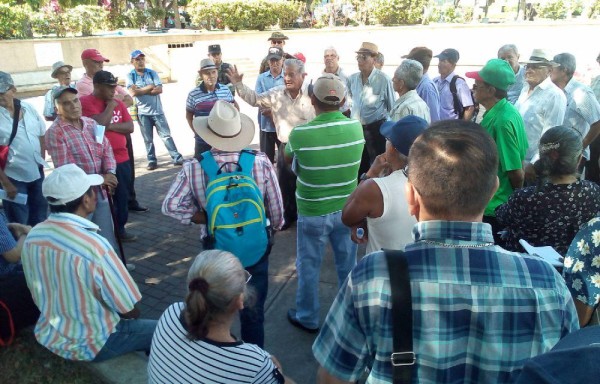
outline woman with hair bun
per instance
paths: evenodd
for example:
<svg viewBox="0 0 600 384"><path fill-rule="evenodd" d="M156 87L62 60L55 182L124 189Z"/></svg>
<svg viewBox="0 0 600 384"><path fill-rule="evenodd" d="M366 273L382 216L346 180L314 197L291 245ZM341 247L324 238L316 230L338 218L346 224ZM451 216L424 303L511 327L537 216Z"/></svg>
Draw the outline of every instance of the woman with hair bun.
<svg viewBox="0 0 600 384"><path fill-rule="evenodd" d="M235 317L244 306L244 300L247 295L247 283L251 277L234 255L228 252L219 250L202 251L196 258L188 273L188 292L185 302L174 303L166 309L159 320L153 337L148 368L149 383L206 383L282 383L286 382L281 372L281 368L276 359L256 345L237 340L230 332Z"/></svg>
<svg viewBox="0 0 600 384"><path fill-rule="evenodd" d="M550 129L543 134L539 143L539 159L534 165L537 177L537 185L528 187L515 191L506 203L496 208L496 216L499 223L505 226L508 232L505 247L510 250L522 251L518 241L524 239L534 246L553 246L558 253L564 255L580 227L596 216L600 210L600 187L595 183L585 180L579 180L578 167L581 160L582 148L582 139L580 133L570 127L558 126Z"/></svg>

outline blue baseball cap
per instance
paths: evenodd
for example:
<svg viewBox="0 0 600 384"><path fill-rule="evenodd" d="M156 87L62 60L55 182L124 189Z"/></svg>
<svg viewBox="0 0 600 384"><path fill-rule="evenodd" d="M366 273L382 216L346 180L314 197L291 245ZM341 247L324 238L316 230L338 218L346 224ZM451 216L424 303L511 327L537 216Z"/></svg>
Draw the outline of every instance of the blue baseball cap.
<svg viewBox="0 0 600 384"><path fill-rule="evenodd" d="M396 122L392 121L388 121L382 124L380 128L380 132L393 146L397 151L408 157L410 148L416 139L429 125L425 119L412 115L408 115Z"/></svg>
<svg viewBox="0 0 600 384"><path fill-rule="evenodd" d="M140 56L145 56L145 54L140 50L135 50L130 53L131 59L135 59L139 57Z"/></svg>

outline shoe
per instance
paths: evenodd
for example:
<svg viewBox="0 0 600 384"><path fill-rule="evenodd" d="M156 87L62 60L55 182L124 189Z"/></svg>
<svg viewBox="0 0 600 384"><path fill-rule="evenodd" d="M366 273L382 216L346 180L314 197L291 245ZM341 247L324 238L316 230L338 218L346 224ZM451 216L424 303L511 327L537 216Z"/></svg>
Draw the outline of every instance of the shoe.
<svg viewBox="0 0 600 384"><path fill-rule="evenodd" d="M137 236L134 235L128 232L123 232L119 237L122 242L132 242L137 240Z"/></svg>
<svg viewBox="0 0 600 384"><path fill-rule="evenodd" d="M309 333L314 334L319 332L319 328L309 328L300 323L296 317L296 309L289 309L287 313L287 318L288 320L293 326L302 330Z"/></svg>
<svg viewBox="0 0 600 384"><path fill-rule="evenodd" d="M149 163L146 168L146 169L151 171L152 170L156 170L158 167L159 166L155 163Z"/></svg>
<svg viewBox="0 0 600 384"><path fill-rule="evenodd" d="M182 166L184 162L184 159L183 158L176 160L173 164L173 166Z"/></svg>
<svg viewBox="0 0 600 384"><path fill-rule="evenodd" d="M126 263L126 269L129 271L134 271L136 268L134 264Z"/></svg>
<svg viewBox="0 0 600 384"><path fill-rule="evenodd" d="M140 205L136 201L136 203L129 206L129 211L140 212L144 212L148 211L148 208Z"/></svg>

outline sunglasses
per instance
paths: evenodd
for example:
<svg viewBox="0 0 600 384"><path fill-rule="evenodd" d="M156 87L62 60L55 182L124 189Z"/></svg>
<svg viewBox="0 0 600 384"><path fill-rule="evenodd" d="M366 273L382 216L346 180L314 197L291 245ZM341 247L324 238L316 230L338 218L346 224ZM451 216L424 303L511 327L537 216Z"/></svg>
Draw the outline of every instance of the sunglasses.
<svg viewBox="0 0 600 384"><path fill-rule="evenodd" d="M535 70L536 70L547 67L549 66L538 64L527 64L524 66L526 70L528 69Z"/></svg>
<svg viewBox="0 0 600 384"><path fill-rule="evenodd" d="M277 45L282 45L284 42L281 40L272 40L272 42L271 40L272 44Z"/></svg>
<svg viewBox="0 0 600 384"><path fill-rule="evenodd" d="M370 57L371 57L371 55L363 54L357 54L356 56L356 60L365 60Z"/></svg>

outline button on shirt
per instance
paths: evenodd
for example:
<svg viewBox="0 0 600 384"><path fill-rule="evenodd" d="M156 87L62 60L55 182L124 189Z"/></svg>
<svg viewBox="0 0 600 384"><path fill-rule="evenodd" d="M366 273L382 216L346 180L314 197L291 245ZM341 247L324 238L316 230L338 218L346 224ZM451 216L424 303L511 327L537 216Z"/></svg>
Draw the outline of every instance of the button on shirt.
<svg viewBox="0 0 600 384"><path fill-rule="evenodd" d="M549 129L556 126L562 125L564 120L567 102L564 92L555 85L549 77L535 87L531 94L528 94L530 88L528 82L525 83L515 106L523 118L529 147L525 159L528 162L535 162L538 158L538 153L539 141L544 132Z"/></svg>
<svg viewBox="0 0 600 384"><path fill-rule="evenodd" d="M283 143L287 143L289 135L293 128L298 125L305 124L315 118L315 112L306 88L302 87L295 99L291 97L289 91L283 86L278 86L260 94L254 91L241 82L234 84L239 96L245 101L252 106L260 106L264 108L271 108L278 138Z"/></svg>
<svg viewBox="0 0 600 384"><path fill-rule="evenodd" d="M600 104L596 99L591 89L578 81L571 79L564 89L567 100L567 105L563 125L569 127L576 129L580 133L582 138L585 138L589 131L591 125L600 121ZM589 160L589 146L583 151L583 156Z"/></svg>
<svg viewBox="0 0 600 384"><path fill-rule="evenodd" d="M515 75L515 83L509 86L507 90L507 98L511 104L515 104L519 97L522 89L525 83L525 69L523 65L519 66L519 71Z"/></svg>
<svg viewBox="0 0 600 384"><path fill-rule="evenodd" d="M429 109L430 115L430 121L433 122L440 120L440 97L439 92L437 88L427 73L424 73L416 89L416 91L419 96L427 105Z"/></svg>
<svg viewBox="0 0 600 384"><path fill-rule="evenodd" d="M454 119L458 119L459 117L454 108L453 96L450 87L451 80L457 75L453 72L443 79L441 76L435 77L433 81L439 91L440 97L440 120ZM456 80L456 88L458 97L463 107L466 108L474 105L471 94L471 92L465 80L460 78Z"/></svg>
<svg viewBox="0 0 600 384"><path fill-rule="evenodd" d="M429 109L425 102L421 99L415 90L411 90L398 98L395 103L390 113L390 120L397 121L406 116L413 115L424 119L429 123L431 122L431 118Z"/></svg>
<svg viewBox="0 0 600 384"><path fill-rule="evenodd" d="M579 328L577 313L571 296L560 274L549 264L535 256L513 253L494 245L464 248L458 246L494 243L490 225L483 223L429 221L417 223L412 231L416 242L406 246L405 253L409 268L412 296L413 342L416 361L413 383L492 383L509 382L511 371L522 366L529 358L548 351L565 335ZM338 293L312 349L317 361L331 374L345 381L356 381L368 366L372 367L367 383L392 383L392 367L390 361L393 339L389 274L384 252L377 252L366 256L355 267Z"/></svg>
<svg viewBox="0 0 600 384"><path fill-rule="evenodd" d="M270 70L259 75L256 84L255 89L258 94L263 93L275 87L284 85L283 70L278 76L273 76ZM272 118L268 116L265 116L259 113L259 124L261 131L268 132L276 132L275 125Z"/></svg>
<svg viewBox="0 0 600 384"><path fill-rule="evenodd" d="M143 95L135 96L135 100L138 110L138 115L144 115L155 116L164 114L164 112L161 100L160 95L145 94ZM139 89L152 84L156 87L162 86L162 83L157 72L151 69L145 68L142 76L134 69L127 75L126 85L127 89L134 85Z"/></svg>
<svg viewBox="0 0 600 384"><path fill-rule="evenodd" d="M382 120L387 119L395 101L395 97L392 85L391 80L386 74L375 68L374 68L368 78L366 83L363 84L361 72L352 74L348 79L347 89L348 97L351 98L351 117L359 121L364 126Z"/></svg>
<svg viewBox="0 0 600 384"><path fill-rule="evenodd" d="M40 138L44 136L46 131L46 126L43 120L33 106L25 102L21 102L22 117L19 121L16 135L11 144L7 161L7 165L4 171L9 178L24 182L31 182L40 178L39 166L47 163L42 159L41 154ZM7 109L0 107L0 144L4 145L8 145L13 126L13 119Z"/></svg>
<svg viewBox="0 0 600 384"><path fill-rule="evenodd" d="M70 213L50 214L46 221L35 226L29 233L23 247L22 258L27 283L35 303L40 310L40 315L34 331L37 341L57 355L70 360L92 360L102 348L121 320L119 313L129 313L141 298L139 289L121 261L107 241L97 233L99 226L86 219Z"/></svg>

